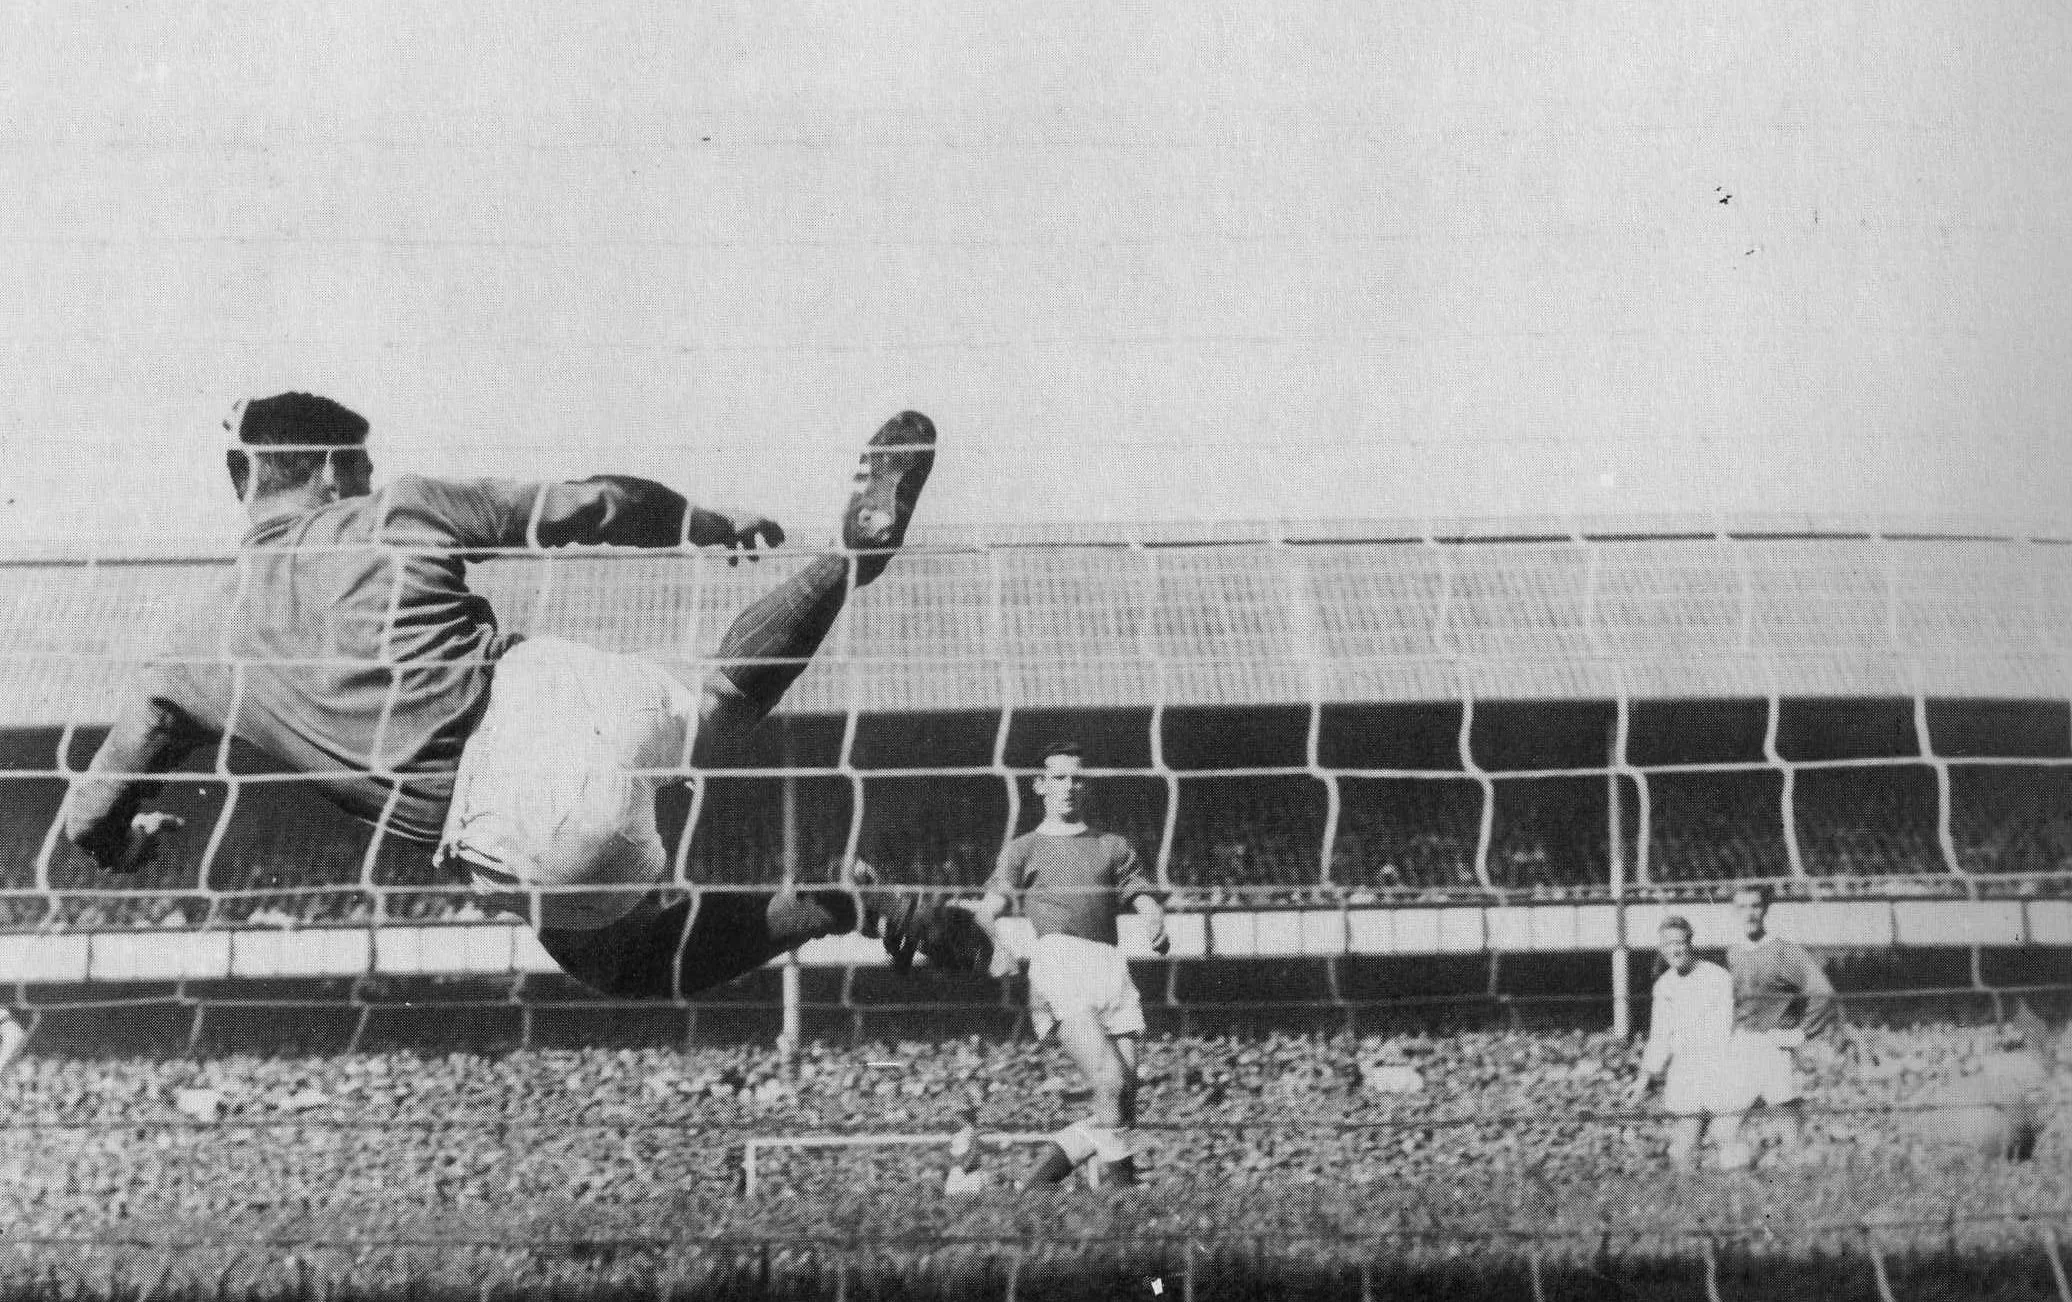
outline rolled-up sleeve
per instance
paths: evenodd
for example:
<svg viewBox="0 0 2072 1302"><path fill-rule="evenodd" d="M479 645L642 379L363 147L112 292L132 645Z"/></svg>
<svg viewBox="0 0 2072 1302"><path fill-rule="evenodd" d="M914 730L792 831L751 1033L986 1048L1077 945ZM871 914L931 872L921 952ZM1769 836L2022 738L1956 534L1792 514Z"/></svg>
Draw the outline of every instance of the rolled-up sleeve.
<svg viewBox="0 0 2072 1302"><path fill-rule="evenodd" d="M575 482L541 483L498 479L440 480L416 476L402 476L389 489L393 506L420 508L464 549L609 545L656 548L678 546L684 543L689 504L682 495L660 483L631 476L603 475Z"/></svg>
<svg viewBox="0 0 2072 1302"><path fill-rule="evenodd" d="M546 485L502 479L445 480L409 475L399 477L384 492L392 516L407 521L414 516L419 527L429 527L435 536L450 538L464 549L518 548L529 545L532 522Z"/></svg>
<svg viewBox="0 0 2072 1302"><path fill-rule="evenodd" d="M543 490L536 535L538 546L581 544L658 548L684 545L689 504L683 496L656 482L629 476L606 475L571 483L549 485Z"/></svg>
<svg viewBox="0 0 2072 1302"><path fill-rule="evenodd" d="M129 843L129 824L144 802L164 785L151 776L169 771L200 745L214 739L215 734L168 699L147 689L132 697L92 759L86 775L72 782L64 808L67 838L105 867L119 862Z"/></svg>

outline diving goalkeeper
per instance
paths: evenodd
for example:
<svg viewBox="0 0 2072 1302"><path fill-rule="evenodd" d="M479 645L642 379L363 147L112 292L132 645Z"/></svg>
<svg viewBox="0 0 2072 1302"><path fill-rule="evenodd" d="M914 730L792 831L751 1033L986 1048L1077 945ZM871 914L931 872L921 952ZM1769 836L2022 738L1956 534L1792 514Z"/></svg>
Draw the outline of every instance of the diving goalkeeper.
<svg viewBox="0 0 2072 1302"><path fill-rule="evenodd" d="M854 877L821 889L754 894L707 891L669 905L654 890L668 870L654 810L657 790L745 739L807 666L851 592L877 579L901 545L934 459L935 428L912 411L889 420L868 443L841 527L842 549L821 555L742 612L723 637L716 668L692 686L651 661L552 638L519 639L503 631L489 603L467 586L467 565L487 550L585 545L730 548L748 555L783 542L782 528L756 513L698 507L659 482L611 474L560 484L402 476L375 489L364 417L325 397L285 392L235 409L226 468L249 517L232 583L173 632L172 651L143 674L65 806L68 838L109 870L135 872L179 821L144 809L165 775L198 747L235 736L305 775L335 804L379 829L425 845L444 869L499 899L526 898L542 945L569 974L607 995L667 999L727 981L811 939L860 929L880 934L900 964L929 945L940 909Z"/></svg>

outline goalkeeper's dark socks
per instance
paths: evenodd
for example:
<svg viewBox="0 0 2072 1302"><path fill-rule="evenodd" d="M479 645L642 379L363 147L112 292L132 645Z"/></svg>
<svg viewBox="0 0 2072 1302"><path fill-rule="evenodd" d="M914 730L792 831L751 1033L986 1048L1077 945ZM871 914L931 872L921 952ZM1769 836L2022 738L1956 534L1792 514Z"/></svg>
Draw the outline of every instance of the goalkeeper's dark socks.
<svg viewBox="0 0 2072 1302"><path fill-rule="evenodd" d="M1020 1183L1019 1188L1028 1189L1058 1185L1070 1177L1076 1164L1063 1148L1053 1141L1045 1144L1036 1163Z"/></svg>
<svg viewBox="0 0 2072 1302"><path fill-rule="evenodd" d="M838 888L795 894L706 891L697 898L663 906L648 904L619 921L596 931L541 930L541 943L567 973L603 993L625 998L654 999L693 994L738 977L807 941L852 930L856 922L853 898Z"/></svg>
<svg viewBox="0 0 2072 1302"><path fill-rule="evenodd" d="M847 600L850 570L846 558L835 554L817 557L767 595L745 608L729 627L716 653L720 672L761 714L768 714L807 667Z"/></svg>
<svg viewBox="0 0 2072 1302"><path fill-rule="evenodd" d="M810 940L856 931L860 920L856 897L851 891L839 888L814 888L791 895L781 894L772 898L765 913L772 939L791 949Z"/></svg>
<svg viewBox="0 0 2072 1302"><path fill-rule="evenodd" d="M768 595L746 608L729 628L718 651L721 672L759 712L767 714L808 665L846 601L852 575L849 556L834 554L818 557ZM901 545L919 495L933 466L935 433L932 423L919 413L902 412L875 433L858 469L856 490L844 515L842 545L855 553L854 580L857 587L875 580Z"/></svg>
<svg viewBox="0 0 2072 1302"><path fill-rule="evenodd" d="M854 904L843 891L829 890L803 895L706 891L688 920L688 934L683 939L674 992L687 996L731 980L808 941L854 929Z"/></svg>

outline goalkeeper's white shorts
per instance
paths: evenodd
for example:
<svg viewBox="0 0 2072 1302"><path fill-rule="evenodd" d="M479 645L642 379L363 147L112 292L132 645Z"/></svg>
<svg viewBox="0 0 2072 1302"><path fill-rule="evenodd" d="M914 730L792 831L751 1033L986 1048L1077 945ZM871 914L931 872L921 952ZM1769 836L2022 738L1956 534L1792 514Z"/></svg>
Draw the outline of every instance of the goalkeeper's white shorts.
<svg viewBox="0 0 2072 1302"><path fill-rule="evenodd" d="M1095 1019L1110 1036L1137 1036L1146 1030L1140 998L1119 947L1068 935L1053 934L1037 938L1030 960L1031 1011L1038 1037L1047 1036L1059 1020L1082 1015Z"/></svg>
<svg viewBox="0 0 2072 1302"><path fill-rule="evenodd" d="M1762 1033L1737 1030L1728 1042L1719 1096L1722 1109L1729 1112L1745 1111L1759 1102L1774 1106L1795 1101L1802 1096L1793 1055Z"/></svg>
<svg viewBox="0 0 2072 1302"><path fill-rule="evenodd" d="M521 641L498 661L485 715L464 749L441 849L470 866L478 889L497 893L540 887L534 920L541 927L592 931L625 916L667 872L667 853L656 828L655 799L659 784L687 767L702 695L653 662L551 638ZM602 891L569 890L587 885L627 888Z"/></svg>

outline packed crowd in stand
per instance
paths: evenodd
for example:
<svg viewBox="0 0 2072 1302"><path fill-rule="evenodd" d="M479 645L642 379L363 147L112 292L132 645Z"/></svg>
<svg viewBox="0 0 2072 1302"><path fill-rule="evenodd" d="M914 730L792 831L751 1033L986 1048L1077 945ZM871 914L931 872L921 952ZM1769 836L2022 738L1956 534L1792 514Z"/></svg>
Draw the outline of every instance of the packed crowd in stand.
<svg viewBox="0 0 2072 1302"><path fill-rule="evenodd" d="M2063 769L1997 767L1984 770L1958 771L1953 777L1952 835L1960 867L1969 872L2034 874L2062 871L2072 862L2072 771Z"/></svg>
<svg viewBox="0 0 2072 1302"><path fill-rule="evenodd" d="M22 1233L83 1233L168 1217L216 1231L318 1218L328 1226L399 1214L416 1230L461 1219L673 1206L692 1196L714 1217L859 1183L888 1206L941 1206L945 1150L899 1146L765 1156L758 1203L738 1199L743 1137L849 1130L948 1131L966 1119L991 1132L1039 1125L1071 1088L1052 1045L972 1039L845 1046L807 1043L790 1072L762 1045L632 1049L399 1050L307 1056L32 1056L0 1086L0 1102L23 1123L0 1208ZM1162 1036L1146 1054L1149 1180L1161 1197L1235 1187L1267 1207L1302 1186L1353 1190L1360 1200L1430 1199L1465 1181L1483 1202L1470 1226L1514 1205L1520 1182L1548 1197L1588 1198L1644 1180L1651 1197L1671 1196L1660 1114L1625 1099L1641 1047L1600 1033L1452 1032L1434 1036ZM1829 1056L1808 1073L1817 1177L1839 1193L1869 1185L1890 1196L1892 1177L1936 1156L1920 1105L1977 1071L1995 1050L1991 1027L1932 1026L1860 1032L1881 1068L1871 1073ZM1992 1189L2039 1207L2063 1196L2065 1135L2053 1127L2037 1162L2007 1166ZM1000 1204L1022 1152L987 1150L981 1203ZM1940 1218L1951 1194L1929 1184L1919 1198ZM2051 1097L2060 1111L2072 1082L2058 1078ZM1705 1195L1717 1189L1711 1176L1682 1186ZM1759 1137L1773 1137L1776 1121L1751 1122ZM1705 1209L1686 1195L1677 1215Z"/></svg>
<svg viewBox="0 0 2072 1302"><path fill-rule="evenodd" d="M1471 777L1448 774L1419 779L1341 778L1327 873L1328 787L1314 778L1182 775L1164 870L1177 909L1385 903L1415 899L1601 899L1612 881L1611 810L1602 778L1495 778L1485 874L1477 868L1485 788ZM366 924L371 921L468 923L494 916L463 884L437 879L422 848L391 842L370 854L368 832L269 782L246 788L221 838L187 837L138 877L111 883L52 837L41 801L23 802L0 817L0 925L13 930ZM1960 874L1950 873L1936 828L1937 783L1924 765L1796 770L1790 796L1802 877L1797 893L1814 896L1965 893L1967 873L2017 894L2059 890L2072 864L2072 774L2061 767L1959 767L1952 772L1951 840ZM779 780L717 777L679 798L669 840L692 882L747 885L795 878L825 881L851 851L895 882L968 891L984 881L1009 826L1010 806L996 778L865 778L862 817L852 829L856 794L847 778L804 778L794 787L794 828L788 857ZM1737 880L1793 878L1778 769L1649 774L1643 878L1637 786L1621 786L1622 869L1629 898L1689 898ZM1149 775L1109 783L1104 818L1152 857L1166 841L1168 782ZM1035 815L1025 800L1013 817L1024 827ZM221 798L200 813L213 823Z"/></svg>

